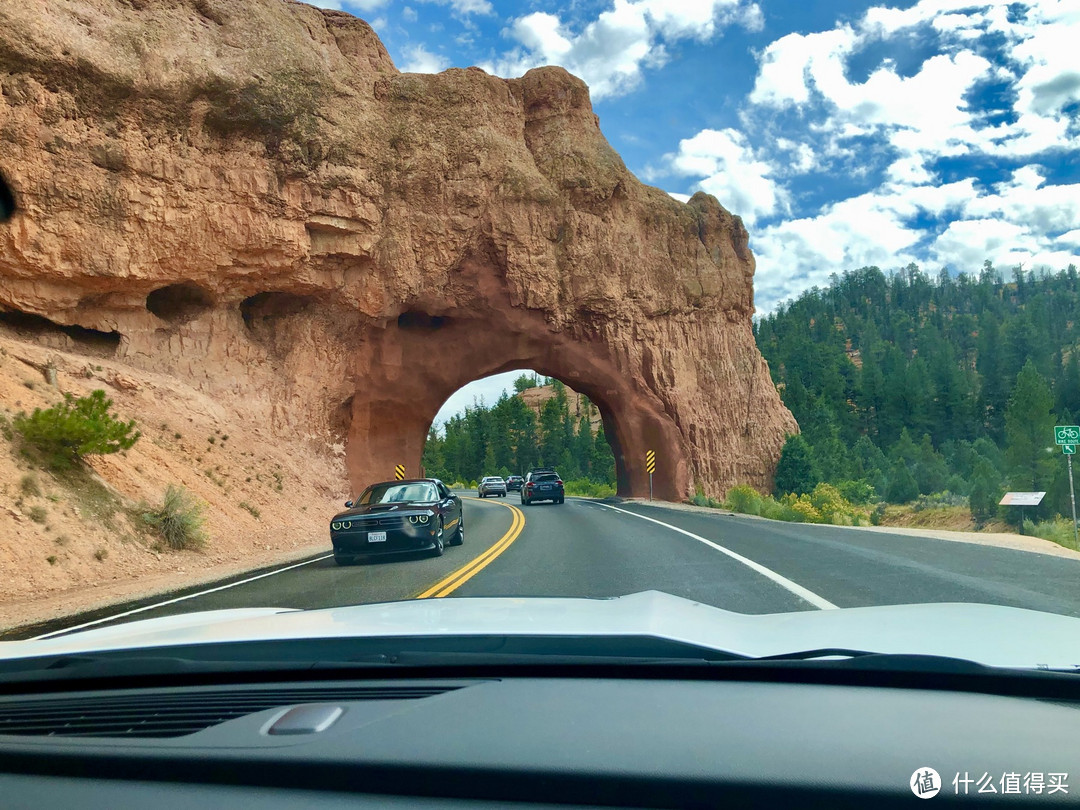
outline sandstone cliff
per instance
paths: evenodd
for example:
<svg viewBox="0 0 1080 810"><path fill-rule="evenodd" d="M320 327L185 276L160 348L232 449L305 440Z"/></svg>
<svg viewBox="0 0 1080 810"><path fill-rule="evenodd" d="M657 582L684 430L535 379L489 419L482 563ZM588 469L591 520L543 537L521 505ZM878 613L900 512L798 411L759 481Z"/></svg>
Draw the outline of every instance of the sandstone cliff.
<svg viewBox="0 0 1080 810"><path fill-rule="evenodd" d="M558 68L544 68L507 81L470 68L431 75L400 74L369 25L348 15L282 0L74 0L0 5L0 154L24 209L0 234L0 306L9 320L139 369L176 376L212 396L233 398L278 437L326 444L345 439L352 486L387 477L396 462L416 469L429 422L449 393L477 377L524 366L561 379L600 406L617 461L622 493L647 491L641 456L651 447L660 454L656 494L681 499L699 485L716 496L738 481L767 487L785 433L797 429L774 389L751 333L753 259L742 223L703 193L684 205L634 179L602 135L584 83Z"/></svg>

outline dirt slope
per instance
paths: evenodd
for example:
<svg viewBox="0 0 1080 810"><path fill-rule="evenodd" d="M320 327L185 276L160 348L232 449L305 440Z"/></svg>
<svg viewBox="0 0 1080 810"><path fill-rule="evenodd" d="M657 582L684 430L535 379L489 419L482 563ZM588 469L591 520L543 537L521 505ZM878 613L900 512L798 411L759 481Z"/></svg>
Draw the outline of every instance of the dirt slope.
<svg viewBox="0 0 1080 810"><path fill-rule="evenodd" d="M104 388L120 418L135 418L143 436L129 452L91 459L96 481L73 486L33 466L18 454L16 442L0 438L0 629L48 619L73 611L183 586L328 548L326 520L346 497L342 447L299 438L290 443L274 438L235 400L216 400L171 377L140 371L111 360L74 354L15 339L10 330L0 330L0 412L9 420L16 413L59 402L64 390L77 395ZM124 513L142 501L158 505L168 484L181 484L205 504L209 541L203 551L164 551ZM43 370L51 361L57 369L58 388L48 384Z"/></svg>

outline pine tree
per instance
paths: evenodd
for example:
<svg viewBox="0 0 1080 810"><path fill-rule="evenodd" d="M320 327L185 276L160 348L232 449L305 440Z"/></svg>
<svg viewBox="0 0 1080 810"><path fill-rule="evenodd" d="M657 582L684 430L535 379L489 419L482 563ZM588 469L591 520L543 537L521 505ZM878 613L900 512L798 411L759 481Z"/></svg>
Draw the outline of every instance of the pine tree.
<svg viewBox="0 0 1080 810"><path fill-rule="evenodd" d="M891 503L898 504L907 503L916 499L919 494L918 484L908 467L902 460L896 459L890 469L888 483L886 491L886 500Z"/></svg>
<svg viewBox="0 0 1080 810"><path fill-rule="evenodd" d="M1056 458L1048 449L1052 449L1055 419L1052 411L1053 398L1049 388L1032 361L1028 359L1017 377L1005 416L1006 458L1011 485L1022 491L1045 491L1052 482Z"/></svg>
<svg viewBox="0 0 1080 810"><path fill-rule="evenodd" d="M973 517L980 526L996 514L997 507L1002 495L1001 489L997 472L989 461L979 457L975 463L969 499L969 507Z"/></svg>
<svg viewBox="0 0 1080 810"><path fill-rule="evenodd" d="M791 493L798 495L810 493L820 480L814 469L810 447L802 436L796 434L788 437L782 449L775 476L775 490L784 494Z"/></svg>

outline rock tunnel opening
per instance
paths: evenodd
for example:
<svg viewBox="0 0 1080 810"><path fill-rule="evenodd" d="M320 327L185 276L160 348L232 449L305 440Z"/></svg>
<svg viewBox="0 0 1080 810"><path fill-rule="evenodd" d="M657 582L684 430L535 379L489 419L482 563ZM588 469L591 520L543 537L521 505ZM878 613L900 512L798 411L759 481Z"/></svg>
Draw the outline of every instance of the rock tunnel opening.
<svg viewBox="0 0 1080 810"><path fill-rule="evenodd" d="M22 339L30 339L39 344L62 350L88 354L98 357L111 357L115 355L120 345L122 335L116 331L105 331L74 325L59 324L43 316L16 310L0 311L0 327Z"/></svg>
<svg viewBox="0 0 1080 810"><path fill-rule="evenodd" d="M209 292L198 285L188 282L182 282L155 289L146 296L146 309L159 318L171 324L182 324L192 321L211 309L214 303L213 298Z"/></svg>
<svg viewBox="0 0 1080 810"><path fill-rule="evenodd" d="M370 483L392 479L396 465L403 465L408 476L439 472L441 477L460 477L523 471L532 465L526 456L507 464L505 442L492 448L502 456L486 459L487 446L478 451L469 468L450 469L425 457L425 444L441 408L455 393L472 382L513 371L505 386L513 391L513 379L526 369L561 382L568 391L583 395L593 407L592 443L605 458L608 473L602 477L589 465L563 456L561 447L552 457L536 457L557 467L562 475L612 479L620 496L648 497L650 482L645 466L646 450L655 448L663 461L656 466L655 497L681 501L690 489L690 475L680 431L659 397L643 387L639 376L625 372L622 359L568 331L553 331L541 314L510 307L500 311L488 306L449 310L420 300L403 311L424 313L419 328L411 316L399 322L399 313L366 330L348 359L344 396L328 404L327 418L339 429L347 429L345 460L351 488L357 493ZM568 448L572 439L584 445L579 429L580 416L572 399L569 426L563 425ZM539 435L551 427L542 426L542 406L535 425ZM487 461L498 461L488 472L480 469ZM489 405L498 400L498 391L485 398ZM440 326L432 328L430 318L441 317Z"/></svg>
<svg viewBox="0 0 1080 810"><path fill-rule="evenodd" d="M428 429L418 473L467 484L486 475L524 475L533 467L554 467L573 489L592 494L610 494L618 487L622 453L612 411L556 377L546 376L532 369L523 368L476 380L462 387L446 401Z"/></svg>

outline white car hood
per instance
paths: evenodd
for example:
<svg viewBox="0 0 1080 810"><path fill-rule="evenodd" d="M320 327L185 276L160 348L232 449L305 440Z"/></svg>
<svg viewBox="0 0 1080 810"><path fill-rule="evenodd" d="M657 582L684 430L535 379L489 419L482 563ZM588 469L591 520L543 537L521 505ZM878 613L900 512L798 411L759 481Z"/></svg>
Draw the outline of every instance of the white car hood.
<svg viewBox="0 0 1080 810"><path fill-rule="evenodd" d="M138 621L39 640L0 642L0 660L5 659L212 643L317 638L464 635L652 636L750 656L767 656L812 649L835 648L957 657L991 666L1064 668L1080 666L1080 619L1011 607L965 603L917 604L756 615L738 614L654 590L611 599L557 598L454 598L405 601L303 611L273 608L211 611Z"/></svg>

